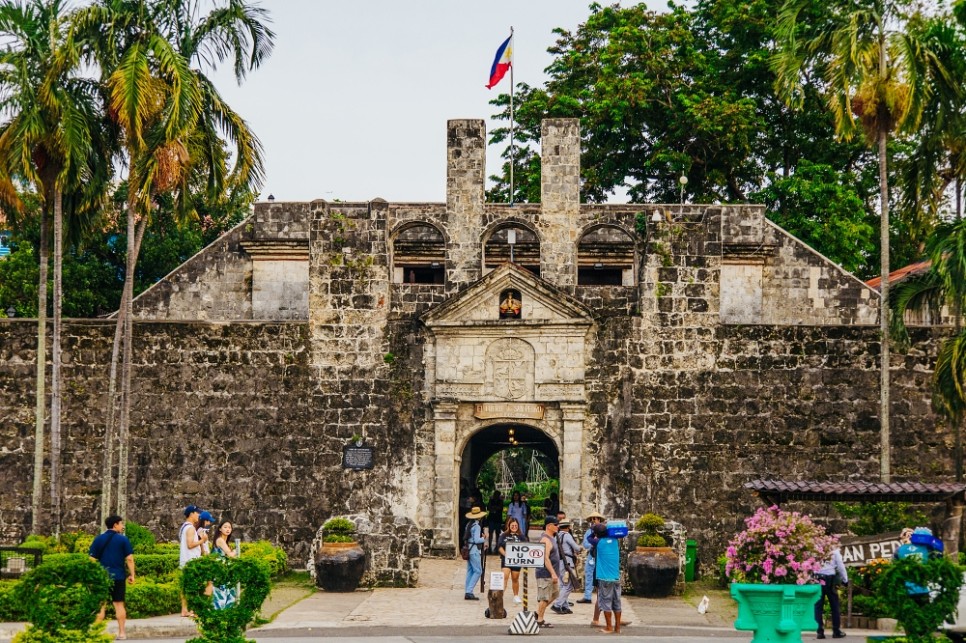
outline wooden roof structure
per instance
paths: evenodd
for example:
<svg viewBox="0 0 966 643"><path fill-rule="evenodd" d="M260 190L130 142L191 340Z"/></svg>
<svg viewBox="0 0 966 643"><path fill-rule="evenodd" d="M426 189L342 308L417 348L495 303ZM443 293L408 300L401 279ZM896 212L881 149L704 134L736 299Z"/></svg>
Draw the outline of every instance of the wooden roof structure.
<svg viewBox="0 0 966 643"><path fill-rule="evenodd" d="M939 503L949 500L966 502L966 483L939 483L897 482L889 483L858 481L842 482L792 481L758 479L743 485L769 504L779 505L787 501L794 500L828 502L880 502Z"/></svg>

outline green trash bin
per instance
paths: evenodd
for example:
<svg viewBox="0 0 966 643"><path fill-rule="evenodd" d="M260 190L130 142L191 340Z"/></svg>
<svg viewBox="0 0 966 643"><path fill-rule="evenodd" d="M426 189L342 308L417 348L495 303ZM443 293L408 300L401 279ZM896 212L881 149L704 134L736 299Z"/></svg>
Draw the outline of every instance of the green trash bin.
<svg viewBox="0 0 966 643"><path fill-rule="evenodd" d="M691 582L695 580L697 561L697 541L689 538L686 542L685 569L685 582Z"/></svg>

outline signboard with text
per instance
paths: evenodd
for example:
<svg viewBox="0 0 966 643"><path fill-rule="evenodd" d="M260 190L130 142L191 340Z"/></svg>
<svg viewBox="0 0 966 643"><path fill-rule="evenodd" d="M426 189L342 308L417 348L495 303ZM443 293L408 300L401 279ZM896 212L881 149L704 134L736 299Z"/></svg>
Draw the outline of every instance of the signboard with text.
<svg viewBox="0 0 966 643"><path fill-rule="evenodd" d="M537 568L545 566L545 546L541 543L506 542L504 547L506 552L505 561L506 567L518 567Z"/></svg>
<svg viewBox="0 0 966 643"><path fill-rule="evenodd" d="M862 566L875 559L891 559L901 544L899 540L900 532L895 532L863 537L854 537L842 538L840 542L840 548L843 560L846 567Z"/></svg>

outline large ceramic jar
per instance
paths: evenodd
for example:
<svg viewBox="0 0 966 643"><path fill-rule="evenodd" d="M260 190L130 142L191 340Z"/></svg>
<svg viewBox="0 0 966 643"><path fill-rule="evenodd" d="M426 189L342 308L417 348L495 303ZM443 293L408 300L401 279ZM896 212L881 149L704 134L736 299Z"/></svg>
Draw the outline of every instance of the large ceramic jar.
<svg viewBox="0 0 966 643"><path fill-rule="evenodd" d="M676 552L671 547L637 547L635 551L628 554L627 563L627 569L628 577L634 589L635 595L646 597L657 598L669 596L673 591L680 572L680 561Z"/></svg>
<svg viewBox="0 0 966 643"><path fill-rule="evenodd" d="M821 586L817 584L796 585L792 584L753 584L731 583L731 596L738 602L738 617L735 623L735 629L755 632L751 643L802 643L802 631L817 631L817 623L814 616L814 607L821 594Z"/></svg>
<svg viewBox="0 0 966 643"><path fill-rule="evenodd" d="M350 592L356 590L365 571L365 553L357 542L341 542L339 543L323 543L315 558L316 584L324 590L332 592Z"/></svg>

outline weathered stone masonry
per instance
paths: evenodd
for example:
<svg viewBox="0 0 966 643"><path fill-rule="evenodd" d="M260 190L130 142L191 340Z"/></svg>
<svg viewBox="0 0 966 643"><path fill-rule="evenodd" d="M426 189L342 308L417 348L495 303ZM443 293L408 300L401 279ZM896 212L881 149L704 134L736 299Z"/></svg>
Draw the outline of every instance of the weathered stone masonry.
<svg viewBox="0 0 966 643"><path fill-rule="evenodd" d="M446 203L260 203L251 217L136 300L130 517L174 539L181 507L191 501L233 518L247 538L267 538L282 544L296 563L308 562L318 527L331 515L355 515L371 551L370 582L414 584L420 555L453 553L460 464L475 437L490 426L524 424L546 436L560 455L564 507L577 518L595 509L621 517L654 510L684 526L708 563L756 502L740 486L754 477L841 479L878 476L877 294L767 221L757 206L581 205L578 200L579 133L573 120L544 123L543 203L512 206L483 203L485 134L481 121L450 121ZM93 529L98 511L104 423L103 413L113 322L72 319L65 324L65 526ZM30 522L35 321L0 319L0 484L0 539L22 538ZM951 472L951 437L930 411L929 376L940 331L917 330L913 353L893 356L893 468L897 478L945 479ZM443 241L442 283L407 283L407 272L395 269L394 241L419 224ZM486 268L486 247L511 225L538 243L538 276L511 264ZM341 469L342 447L357 433L376 449L375 469L356 472ZM546 409L542 419L476 418L475 403L525 403ZM631 281L607 286L579 282L577 263L591 271L611 255ZM579 258L581 243L603 229L597 240L627 239L620 251ZM499 298L508 288L520 292L523 300L521 319L499 319ZM517 368L500 371L511 355Z"/></svg>

